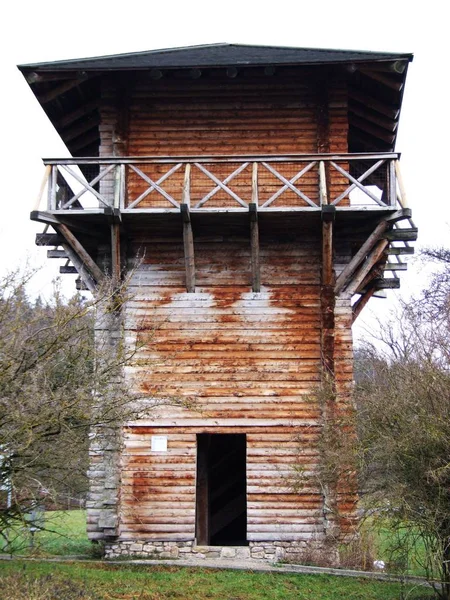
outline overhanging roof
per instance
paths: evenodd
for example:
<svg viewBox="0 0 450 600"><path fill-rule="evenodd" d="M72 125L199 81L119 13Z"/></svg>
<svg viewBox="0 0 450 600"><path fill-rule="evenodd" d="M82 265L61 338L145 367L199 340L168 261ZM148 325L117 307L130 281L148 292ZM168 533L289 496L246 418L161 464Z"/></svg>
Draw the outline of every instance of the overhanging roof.
<svg viewBox="0 0 450 600"><path fill-rule="evenodd" d="M73 156L97 156L100 140L99 131L100 117L98 109L101 97L101 83L105 77L118 81L123 86L149 72L149 80L161 79L160 83L179 77L184 77L187 85L194 85L192 78L205 77L236 77L236 82L242 77L253 77L255 73L270 77L270 85L277 86L279 81L301 71L313 73L321 71L340 71L348 82L349 148L351 152L393 151L394 147L408 64L414 57L409 53L396 53L233 44L221 43L79 59L18 65L36 97Z"/></svg>
<svg viewBox="0 0 450 600"><path fill-rule="evenodd" d="M23 71L34 70L42 71L93 70L118 70L160 68L184 68L265 65L298 65L331 64L354 62L390 61L401 60L411 61L414 55L393 53L346 50L301 48L220 43L214 44L164 49L97 57L20 65L19 69Z"/></svg>

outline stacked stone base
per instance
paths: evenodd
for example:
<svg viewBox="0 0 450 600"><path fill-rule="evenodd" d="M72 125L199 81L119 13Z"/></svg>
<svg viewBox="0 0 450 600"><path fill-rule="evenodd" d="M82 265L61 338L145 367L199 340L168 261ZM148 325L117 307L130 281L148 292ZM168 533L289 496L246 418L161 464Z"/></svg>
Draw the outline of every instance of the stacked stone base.
<svg viewBox="0 0 450 600"><path fill-rule="evenodd" d="M250 542L248 546L233 547L227 546L197 546L193 541L175 542L145 542L120 541L106 545L105 550L105 559L130 559L134 558L159 559L225 559L234 560L253 559L274 562L284 561L293 562L301 562L311 554L312 546L303 541L269 542ZM325 549L323 543L319 545L315 543L314 552L326 553L329 558L331 564L336 564L337 558L331 548Z"/></svg>

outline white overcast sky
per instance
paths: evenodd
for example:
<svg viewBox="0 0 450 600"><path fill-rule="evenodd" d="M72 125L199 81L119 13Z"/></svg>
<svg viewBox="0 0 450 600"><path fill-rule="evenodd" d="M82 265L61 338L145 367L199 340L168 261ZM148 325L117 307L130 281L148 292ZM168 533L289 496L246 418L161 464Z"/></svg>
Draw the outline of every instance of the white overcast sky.
<svg viewBox="0 0 450 600"><path fill-rule="evenodd" d="M396 149L402 153L402 166L413 217L420 230L419 245L449 245L450 220L449 191L446 176L450 170L448 143L450 135L448 66L449 22L444 2L435 0L420 3L406 0L378 0L374 2L345 0L249 1L167 0L163 2L129 0L125 2L98 0L70 2L47 0L15 0L2 9L1 38L1 167L0 272L18 265L28 255L37 264L47 263L35 290L45 292L51 279L57 275L59 261L45 261L46 250L34 247L34 234L43 228L27 220L44 174L40 157L60 157L68 154L15 64L66 59L219 42L349 49L414 53L415 57L409 69ZM404 294L412 290L421 279L417 267L401 275ZM372 300L371 305L377 308L388 301Z"/></svg>

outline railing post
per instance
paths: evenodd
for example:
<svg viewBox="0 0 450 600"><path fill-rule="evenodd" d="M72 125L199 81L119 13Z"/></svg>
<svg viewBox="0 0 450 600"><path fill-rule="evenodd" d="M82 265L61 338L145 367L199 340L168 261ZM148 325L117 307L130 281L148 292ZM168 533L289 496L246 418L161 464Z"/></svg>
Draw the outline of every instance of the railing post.
<svg viewBox="0 0 450 600"><path fill-rule="evenodd" d="M190 204L190 177L191 165L188 161L185 166L185 170L183 187L182 194L182 204L186 204L189 208Z"/></svg>
<svg viewBox="0 0 450 600"><path fill-rule="evenodd" d="M252 168L252 186L251 203L256 205L257 208L258 204L258 163L254 161Z"/></svg>
<svg viewBox="0 0 450 600"><path fill-rule="evenodd" d="M51 175L49 183L49 210L56 210L57 206L56 205L56 189L57 185L58 165L52 165L51 170Z"/></svg>
<svg viewBox="0 0 450 600"><path fill-rule="evenodd" d="M396 181L396 177L395 164L393 158L389 162L389 174L390 172L389 181L389 198L391 207L396 207L397 201Z"/></svg>
<svg viewBox="0 0 450 600"><path fill-rule="evenodd" d="M184 183L182 193L182 201L180 205L180 209L183 226L183 240L185 260L186 282L186 289L188 293L195 293L195 258L193 234L190 212L190 177L191 165L188 161L185 166Z"/></svg>
<svg viewBox="0 0 450 600"><path fill-rule="evenodd" d="M126 165L121 163L120 168L120 188L119 207L122 211L125 207L126 182Z"/></svg>
<svg viewBox="0 0 450 600"><path fill-rule="evenodd" d="M121 184L121 165L117 164L114 173L114 183L113 204L113 208L118 209L120 208Z"/></svg>
<svg viewBox="0 0 450 600"><path fill-rule="evenodd" d="M319 161L319 192L320 204L321 206L329 204L328 203L327 191L326 176L325 165L324 161Z"/></svg>

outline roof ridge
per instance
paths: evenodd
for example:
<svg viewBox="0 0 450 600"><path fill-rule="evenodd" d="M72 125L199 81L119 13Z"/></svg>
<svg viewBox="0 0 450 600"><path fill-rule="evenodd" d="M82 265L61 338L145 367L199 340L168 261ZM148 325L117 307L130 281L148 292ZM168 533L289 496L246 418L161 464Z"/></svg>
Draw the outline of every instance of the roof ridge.
<svg viewBox="0 0 450 600"><path fill-rule="evenodd" d="M350 61L363 58L379 60L400 59L412 61L412 54L372 51L323 48L306 48L291 46L281 46L219 42L221 43L204 44L166 48L99 56L35 63L30 63L18 65L20 70L35 69L60 69L65 68L72 69L79 65L79 69L89 68L96 63L104 63L97 69L108 68L114 68L114 61L117 61L117 68L140 68L130 66L134 60L134 65L141 63L141 68L145 68L145 58L156 57L154 59L185 54L186 58L184 66L191 60L200 58L202 61L208 58L208 51L211 50L211 66L217 59L222 65L227 59L226 53L227 49L243 49L242 63L255 64L265 60L271 62L271 56L267 56L267 51L273 51L273 64L307 64L309 60L312 64L321 62L320 56L329 55L325 62L339 62L346 58ZM236 54L229 57L231 64L237 64ZM172 65L166 60L167 68L176 67L176 62ZM264 53L260 58L254 54L259 50ZM245 61L245 50L248 50L247 57ZM225 49L221 56L220 49ZM219 53L213 51L218 49ZM128 61L128 66L124 64Z"/></svg>

